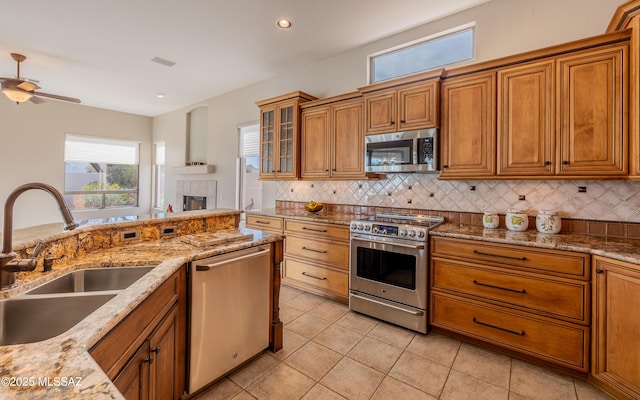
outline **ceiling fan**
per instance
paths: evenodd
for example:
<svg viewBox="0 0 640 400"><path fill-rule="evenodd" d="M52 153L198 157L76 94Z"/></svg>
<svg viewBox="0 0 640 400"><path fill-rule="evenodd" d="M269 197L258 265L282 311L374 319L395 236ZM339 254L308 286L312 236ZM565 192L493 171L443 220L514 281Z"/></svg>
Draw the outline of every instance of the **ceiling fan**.
<svg viewBox="0 0 640 400"><path fill-rule="evenodd" d="M35 91L41 88L34 83L20 78L20 63L27 59L25 56L17 53L11 53L11 57L17 62L17 74L16 78L0 78L0 89L10 100L15 102L18 104L28 101L38 104L45 102L45 101L42 97L76 103L82 102L79 99L75 98L40 92Z"/></svg>

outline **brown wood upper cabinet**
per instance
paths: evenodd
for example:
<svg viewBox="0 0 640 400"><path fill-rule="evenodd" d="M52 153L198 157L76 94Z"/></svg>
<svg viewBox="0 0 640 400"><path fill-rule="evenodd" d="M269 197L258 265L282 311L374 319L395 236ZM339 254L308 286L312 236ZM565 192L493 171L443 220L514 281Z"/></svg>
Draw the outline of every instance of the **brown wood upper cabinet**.
<svg viewBox="0 0 640 400"><path fill-rule="evenodd" d="M621 32L587 39L448 71L441 85L442 99L441 141L442 179L478 179L496 177L579 179L629 176L628 94L629 80L629 32Z"/></svg>
<svg viewBox="0 0 640 400"><path fill-rule="evenodd" d="M313 96L298 91L255 103L260 107L260 179L298 179L300 172L300 144L299 140L300 132L300 104L307 101L317 99Z"/></svg>
<svg viewBox="0 0 640 400"><path fill-rule="evenodd" d="M627 59L628 46L625 42L565 54L560 56L498 69L497 143L498 147L497 174L504 176L556 176L562 178L575 177L624 175L628 174L627 139L627 124L624 119L627 114L627 92L623 86L628 82Z"/></svg>
<svg viewBox="0 0 640 400"><path fill-rule="evenodd" d="M440 178L479 177L485 177L494 175L495 169L495 98L496 72L491 71L460 76L444 80L442 84L441 158L442 162Z"/></svg>
<svg viewBox="0 0 640 400"><path fill-rule="evenodd" d="M628 85L628 44L624 43L568 55L557 60L557 86L559 144L559 164L556 169L559 175L624 175L628 173L627 140L627 90L624 85Z"/></svg>
<svg viewBox="0 0 640 400"><path fill-rule="evenodd" d="M342 96L328 99L317 102L309 102L302 107L301 165L301 178L306 179L361 179L365 177L364 168L364 141L363 132L364 106L362 98L357 92Z"/></svg>
<svg viewBox="0 0 640 400"><path fill-rule="evenodd" d="M416 75L412 77L375 84L359 89L363 94L365 103L365 134L375 134L418 129L434 128L439 126L439 78L442 71L432 72Z"/></svg>
<svg viewBox="0 0 640 400"><path fill-rule="evenodd" d="M554 104L555 100L554 89L554 78L555 64L552 59L498 70L498 148L497 171L498 175L551 175L555 173L555 141Z"/></svg>

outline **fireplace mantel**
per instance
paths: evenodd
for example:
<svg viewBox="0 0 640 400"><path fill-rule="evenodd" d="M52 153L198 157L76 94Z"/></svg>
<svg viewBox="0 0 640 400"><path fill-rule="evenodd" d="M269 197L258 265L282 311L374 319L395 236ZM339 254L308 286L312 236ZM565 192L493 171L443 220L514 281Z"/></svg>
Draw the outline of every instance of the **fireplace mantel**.
<svg viewBox="0 0 640 400"><path fill-rule="evenodd" d="M188 175L207 174L211 174L215 173L215 165L205 164L207 165L201 165L181 166L173 167L174 174L179 175Z"/></svg>

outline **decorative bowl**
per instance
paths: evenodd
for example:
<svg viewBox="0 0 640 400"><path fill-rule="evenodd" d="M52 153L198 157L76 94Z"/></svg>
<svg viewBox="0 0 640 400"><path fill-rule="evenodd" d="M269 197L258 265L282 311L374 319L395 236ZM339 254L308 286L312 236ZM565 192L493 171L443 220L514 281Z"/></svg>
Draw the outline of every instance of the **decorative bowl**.
<svg viewBox="0 0 640 400"><path fill-rule="evenodd" d="M309 203L305 204L304 209L309 212L315 213L320 211L323 209L324 205L320 203L316 202L312 203Z"/></svg>

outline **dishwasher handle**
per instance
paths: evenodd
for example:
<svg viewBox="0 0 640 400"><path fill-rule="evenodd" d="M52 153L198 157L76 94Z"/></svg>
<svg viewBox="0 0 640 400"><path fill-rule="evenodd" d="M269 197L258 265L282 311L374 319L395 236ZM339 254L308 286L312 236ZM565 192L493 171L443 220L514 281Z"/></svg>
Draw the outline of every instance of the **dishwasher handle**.
<svg viewBox="0 0 640 400"><path fill-rule="evenodd" d="M230 263L236 262L240 260L252 258L256 257L261 256L266 252L270 250L267 248L261 248L257 252L233 258L223 261L200 265L196 265L196 271L204 272Z"/></svg>

